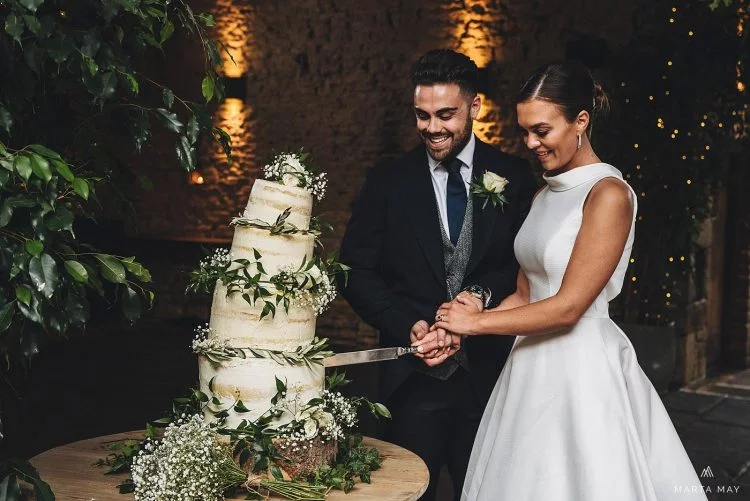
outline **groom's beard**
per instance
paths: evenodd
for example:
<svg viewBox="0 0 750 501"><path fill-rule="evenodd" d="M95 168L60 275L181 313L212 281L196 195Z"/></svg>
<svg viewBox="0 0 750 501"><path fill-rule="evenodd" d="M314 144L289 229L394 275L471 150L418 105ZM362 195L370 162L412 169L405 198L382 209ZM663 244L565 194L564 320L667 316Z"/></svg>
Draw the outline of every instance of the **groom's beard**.
<svg viewBox="0 0 750 501"><path fill-rule="evenodd" d="M473 128L473 119L468 119L464 128L457 135L449 131L444 131L437 134L431 134L425 131L420 131L420 136L428 152L433 159L437 161L441 161L447 158L455 158L469 142ZM443 137L447 135L452 142L450 150L433 150L430 143L431 138Z"/></svg>

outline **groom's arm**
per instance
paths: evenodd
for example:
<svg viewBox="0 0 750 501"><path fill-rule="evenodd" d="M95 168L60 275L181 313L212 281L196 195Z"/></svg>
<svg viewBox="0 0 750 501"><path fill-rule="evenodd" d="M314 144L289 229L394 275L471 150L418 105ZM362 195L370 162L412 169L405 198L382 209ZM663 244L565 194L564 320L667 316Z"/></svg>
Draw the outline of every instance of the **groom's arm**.
<svg viewBox="0 0 750 501"><path fill-rule="evenodd" d="M533 198L538 189L537 181L533 174L529 163L525 160L518 159L516 176L512 180L519 183L519 190L515 203L519 204L516 213L512 235L514 239L529 212ZM492 293L489 308L494 308L506 297L514 292L517 279L518 265L508 266L480 275L473 283L490 289Z"/></svg>
<svg viewBox="0 0 750 501"><path fill-rule="evenodd" d="M387 184L390 178L389 173L382 166L369 171L361 192L353 207L351 216L342 241L340 252L340 261L350 267L347 283L340 291L354 310L363 320L380 331L382 337L386 339L386 344L404 346L409 344L410 331L417 322L423 319L420 313L408 305L405 299L394 293L386 283L382 269L386 218Z"/></svg>

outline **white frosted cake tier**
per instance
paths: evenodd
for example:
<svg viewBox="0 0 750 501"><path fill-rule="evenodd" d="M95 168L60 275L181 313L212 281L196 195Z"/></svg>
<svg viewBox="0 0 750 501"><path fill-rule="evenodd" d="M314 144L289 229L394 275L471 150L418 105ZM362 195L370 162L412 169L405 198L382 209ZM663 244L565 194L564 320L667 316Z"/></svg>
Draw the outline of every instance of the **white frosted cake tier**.
<svg viewBox="0 0 750 501"><path fill-rule="evenodd" d="M279 183L256 179L253 185L246 208L243 214L247 218L260 220L270 224L274 224L279 215L288 208L292 208L290 214L286 221L301 229L308 229L312 210L312 195L306 190L302 188L286 186Z"/></svg>
<svg viewBox="0 0 750 501"><path fill-rule="evenodd" d="M287 384L287 400L291 402L298 396L300 404L304 404L314 398L320 397L324 388L324 368L315 364L311 368L304 365L299 366L281 365L270 359L249 358L245 359L233 359L215 364L200 355L199 360L199 368L200 390L209 395L213 395L221 401L221 410L233 404L239 398L250 412L240 413L230 410L225 427L236 428L242 419L254 421L272 407L271 400L277 392L275 380L277 378ZM281 425L290 421L293 416L284 416L276 425ZM213 377L212 394L209 389L209 383ZM206 417L210 418L211 414L206 412Z"/></svg>
<svg viewBox="0 0 750 501"><path fill-rule="evenodd" d="M268 315L260 320L264 303L260 299L254 306L247 303L239 293L233 293L230 297L226 297L226 287L217 282L214 293L209 326L212 335L221 340L227 340L232 347L250 347L260 349L283 351L295 351L299 346L309 344L315 336L316 317L314 308L291 305L288 312L284 311L283 304L278 305L274 316Z"/></svg>
<svg viewBox="0 0 750 501"><path fill-rule="evenodd" d="M314 249L314 236L301 234L281 235L271 235L268 230L250 227L236 226L230 253L233 259L242 259L255 260L253 249L257 250L261 255L260 261L266 273L270 276L274 275L283 267L287 268L292 267L296 270L304 260L312 258ZM250 267L251 275L255 272L255 267Z"/></svg>

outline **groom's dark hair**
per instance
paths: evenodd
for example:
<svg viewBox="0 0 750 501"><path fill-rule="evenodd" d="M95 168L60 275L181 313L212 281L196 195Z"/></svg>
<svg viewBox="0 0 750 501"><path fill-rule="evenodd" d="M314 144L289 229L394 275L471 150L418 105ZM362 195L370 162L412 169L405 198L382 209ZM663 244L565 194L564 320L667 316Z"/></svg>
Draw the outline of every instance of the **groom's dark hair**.
<svg viewBox="0 0 750 501"><path fill-rule="evenodd" d="M473 98L478 93L478 69L476 64L466 55L447 49L439 49L426 52L413 66L411 80L414 87L421 85L446 84L457 84L464 93Z"/></svg>

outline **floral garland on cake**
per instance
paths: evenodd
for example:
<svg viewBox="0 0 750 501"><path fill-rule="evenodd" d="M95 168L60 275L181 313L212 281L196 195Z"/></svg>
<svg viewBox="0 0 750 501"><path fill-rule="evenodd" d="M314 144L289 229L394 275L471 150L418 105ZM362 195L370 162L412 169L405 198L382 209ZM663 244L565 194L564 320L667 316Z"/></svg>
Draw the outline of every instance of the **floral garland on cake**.
<svg viewBox="0 0 750 501"><path fill-rule="evenodd" d="M249 304L254 305L259 300L263 301L264 306L261 312L261 319L268 315L274 316L280 304L287 313L291 304L298 306L312 306L318 316L322 314L337 295L335 279L337 275L343 275L345 280L349 267L337 261L334 254L325 259L315 257L306 259L297 267L291 266L283 268L274 275L268 275L262 264L262 255L257 249L253 249L254 260L242 259L233 259L228 249L219 248L211 255L201 260L198 267L190 273L187 292L210 294L218 280L227 288L227 296L237 293Z"/></svg>
<svg viewBox="0 0 750 501"><path fill-rule="evenodd" d="M230 347L227 340L221 340L211 334L211 328L206 324L196 328L192 346L193 352L204 357L215 364L235 358L245 359L250 358L259 358L272 359L280 365L288 365L312 367L314 365L322 365L325 358L335 354L328 348L327 339L315 337L309 344L300 346L295 351L283 351L262 349L250 347Z"/></svg>

